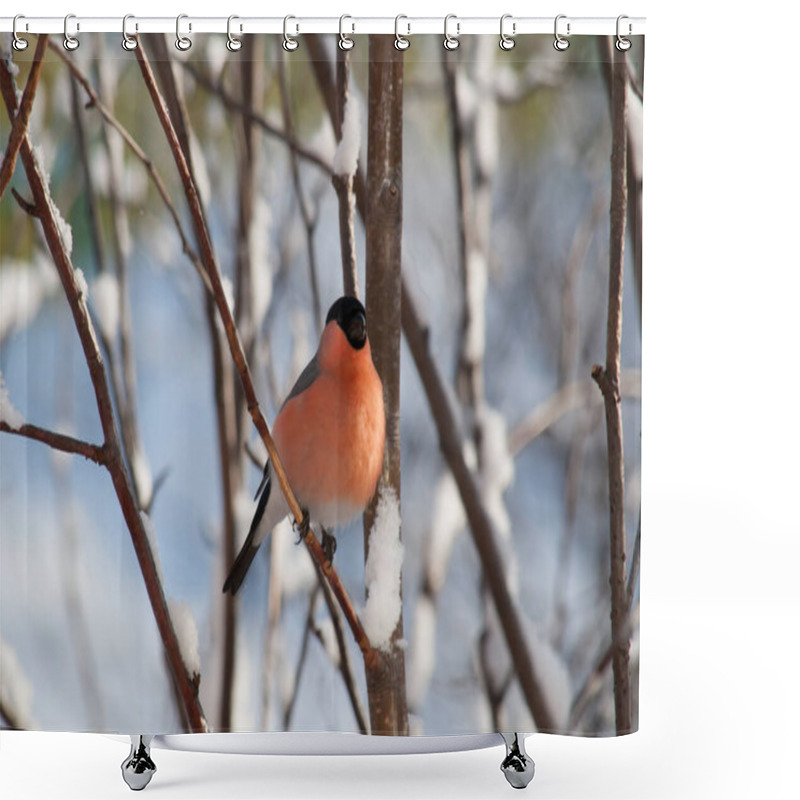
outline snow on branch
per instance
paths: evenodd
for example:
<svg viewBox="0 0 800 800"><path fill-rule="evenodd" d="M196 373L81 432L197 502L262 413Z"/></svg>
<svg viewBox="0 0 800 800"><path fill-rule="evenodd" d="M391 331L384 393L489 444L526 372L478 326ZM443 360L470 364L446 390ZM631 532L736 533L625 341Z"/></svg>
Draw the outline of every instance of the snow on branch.
<svg viewBox="0 0 800 800"><path fill-rule="evenodd" d="M365 580L367 592L367 601L362 617L363 626L372 646L388 653L392 648L392 636L399 622L402 608L401 591L401 572L403 560L403 547L400 537L400 510L397 495L392 487L383 485L378 501L374 523L370 535L369 553L365 566Z"/></svg>

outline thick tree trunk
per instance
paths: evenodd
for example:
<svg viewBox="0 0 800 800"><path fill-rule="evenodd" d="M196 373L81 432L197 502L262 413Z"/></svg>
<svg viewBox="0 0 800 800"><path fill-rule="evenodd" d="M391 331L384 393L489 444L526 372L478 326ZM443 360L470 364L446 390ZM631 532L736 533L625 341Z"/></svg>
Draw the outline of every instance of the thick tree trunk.
<svg viewBox="0 0 800 800"><path fill-rule="evenodd" d="M400 438L399 415L400 385L402 190L402 131L403 65L402 54L393 47L394 37L372 35L370 41L366 243L366 302L369 318L369 333L374 362L383 383L387 425L383 470L375 496L364 516L365 558L368 554L378 498L384 490L392 489L400 503ZM378 658L375 666L365 665L372 734L408 735L404 651L396 644L403 636L403 625L401 613L388 650L377 650Z"/></svg>

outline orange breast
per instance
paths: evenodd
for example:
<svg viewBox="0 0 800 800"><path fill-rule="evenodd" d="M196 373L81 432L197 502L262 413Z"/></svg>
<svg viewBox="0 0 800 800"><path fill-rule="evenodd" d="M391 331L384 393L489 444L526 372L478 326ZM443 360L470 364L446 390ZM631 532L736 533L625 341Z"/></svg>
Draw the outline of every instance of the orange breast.
<svg viewBox="0 0 800 800"><path fill-rule="evenodd" d="M347 521L363 510L374 492L382 467L385 431L385 420L382 387L367 348L345 361L346 368L326 369L325 359L321 359L321 372L313 385L287 402L275 421L274 438L290 482L302 506L310 511L312 518L329 528Z"/></svg>

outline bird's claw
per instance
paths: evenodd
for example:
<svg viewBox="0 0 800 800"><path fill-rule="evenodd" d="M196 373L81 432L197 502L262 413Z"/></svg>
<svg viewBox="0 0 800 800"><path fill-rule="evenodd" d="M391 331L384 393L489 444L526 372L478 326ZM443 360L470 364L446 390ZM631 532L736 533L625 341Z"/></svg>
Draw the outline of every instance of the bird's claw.
<svg viewBox="0 0 800 800"><path fill-rule="evenodd" d="M310 519L308 511L302 508L303 517L299 523L295 520L293 523L293 528L298 536L296 544L298 544L305 539L309 531L310 525Z"/></svg>
<svg viewBox="0 0 800 800"><path fill-rule="evenodd" d="M335 537L327 530L323 527L322 532L322 549L328 562L332 564L334 555L337 547L337 542Z"/></svg>

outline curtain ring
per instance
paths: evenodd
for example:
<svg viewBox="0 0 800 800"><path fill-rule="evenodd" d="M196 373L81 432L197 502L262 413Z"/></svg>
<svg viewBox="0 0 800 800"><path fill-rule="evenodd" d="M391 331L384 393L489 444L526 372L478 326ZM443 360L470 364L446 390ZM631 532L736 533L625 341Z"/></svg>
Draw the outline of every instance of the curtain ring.
<svg viewBox="0 0 800 800"><path fill-rule="evenodd" d="M181 20L189 17L187 14L179 14L176 19L176 38L175 45L177 49L184 52L189 50L192 45L191 39L181 34L180 29ZM189 25L189 30L191 33L191 22Z"/></svg>
<svg viewBox="0 0 800 800"><path fill-rule="evenodd" d="M565 14L560 14L555 17L554 30L555 39L554 40L554 48L559 51L565 51L569 46L569 40L560 34L558 28L559 20L568 18ZM567 25L567 36L570 36L570 24L568 20Z"/></svg>
<svg viewBox="0 0 800 800"><path fill-rule="evenodd" d="M395 18L395 40L394 45L397 50L403 51L409 48L410 44L410 39L399 34L399 21L402 19L408 19L407 15L401 14ZM410 23L407 23L407 36L410 35Z"/></svg>
<svg viewBox="0 0 800 800"><path fill-rule="evenodd" d="M516 35L516 23L512 21L512 32L510 36L504 32L504 24L506 19L512 19L512 14L505 14L501 17L500 24L500 35L499 48L505 51L508 51L514 48L515 44L514 36Z"/></svg>
<svg viewBox="0 0 800 800"><path fill-rule="evenodd" d="M283 48L288 52L292 52L298 48L299 44L296 38L293 37L288 34L288 24L289 20L294 20L297 18L291 15L287 15L284 19L283 32L284 39L283 44Z"/></svg>
<svg viewBox="0 0 800 800"><path fill-rule="evenodd" d="M444 24L444 37L443 45L448 51L452 51L458 48L460 43L458 37L460 34L460 22L456 21L456 35L454 36L448 32L448 24L451 19L457 19L457 15L453 14L449 14L445 17Z"/></svg>
<svg viewBox="0 0 800 800"><path fill-rule="evenodd" d="M69 51L73 51L77 49L80 44L79 40L71 35L68 30L69 20L75 18L76 14L67 14L64 19L64 48ZM76 23L76 30L79 30L79 24Z"/></svg>
<svg viewBox="0 0 800 800"><path fill-rule="evenodd" d="M227 38L226 47L231 52L238 52L242 47L243 43L241 39L233 35L231 29L231 24L233 20L239 19L239 17L235 15L229 15L227 23ZM240 27L240 33L241 31L241 25Z"/></svg>
<svg viewBox="0 0 800 800"><path fill-rule="evenodd" d="M632 44L631 40L622 36L621 33L621 24L622 20L629 20L629 17L625 15L621 15L617 18L616 35L616 47L618 51L624 52L630 49ZM631 25L629 21L628 26L628 33L630 36L631 30Z"/></svg>
<svg viewBox="0 0 800 800"><path fill-rule="evenodd" d="M134 15L130 14L126 14L123 18L122 29L122 40L121 45L124 50L129 51L135 50L138 45L138 40L127 32L127 23L129 19L135 19ZM136 25L136 29L138 32L138 22Z"/></svg>
<svg viewBox="0 0 800 800"><path fill-rule="evenodd" d="M339 40L338 45L341 50L348 51L354 47L354 42L352 38L343 32L343 24L345 19L353 19L349 14L345 14L340 17L339 24ZM355 26L353 23L352 27L353 33L355 29Z"/></svg>
<svg viewBox="0 0 800 800"><path fill-rule="evenodd" d="M12 44L13 48L18 51L23 51L27 48L29 44L28 40L18 36L17 29L18 20L26 18L23 14L14 15L12 29L12 37L13 35Z"/></svg>

